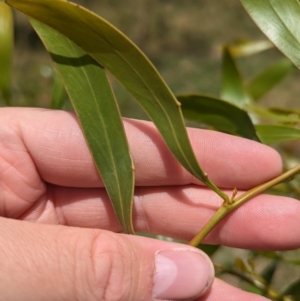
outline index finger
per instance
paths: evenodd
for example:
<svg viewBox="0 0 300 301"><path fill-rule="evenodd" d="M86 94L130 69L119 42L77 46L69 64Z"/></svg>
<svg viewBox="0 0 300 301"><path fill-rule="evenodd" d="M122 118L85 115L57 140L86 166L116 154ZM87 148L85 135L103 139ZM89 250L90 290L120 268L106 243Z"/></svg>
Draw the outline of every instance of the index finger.
<svg viewBox="0 0 300 301"><path fill-rule="evenodd" d="M77 119L75 115L69 112L37 109L2 108L0 112L0 127L2 151L8 150L12 152L9 159L13 162L13 154L21 160L20 156L24 156L22 168L28 168L30 164L34 166L42 180L56 185L76 187L98 187L103 186L90 154ZM219 186L226 188L233 188L246 189L273 177L281 172L281 160L277 152L268 147L256 142L212 131L197 129L188 129L189 136L198 161L210 178ZM175 159L152 123L144 121L125 119L124 123L136 171L136 184L142 186L199 184L199 181L189 174Z"/></svg>

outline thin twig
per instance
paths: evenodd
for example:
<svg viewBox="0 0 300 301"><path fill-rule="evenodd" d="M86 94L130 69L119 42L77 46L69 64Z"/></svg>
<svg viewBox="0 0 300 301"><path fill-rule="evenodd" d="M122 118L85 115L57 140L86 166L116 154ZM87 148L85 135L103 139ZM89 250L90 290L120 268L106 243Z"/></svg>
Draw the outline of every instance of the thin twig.
<svg viewBox="0 0 300 301"><path fill-rule="evenodd" d="M223 205L220 207L208 222L201 230L189 243L190 245L194 246L198 246L201 242L213 228L231 212L252 198L263 192L268 189L280 183L293 178L293 176L300 172L300 164L284 173L279 176L248 191L244 193L235 199L230 201L231 202L224 201Z"/></svg>
<svg viewBox="0 0 300 301"><path fill-rule="evenodd" d="M264 278L263 278L259 275L252 273L246 272L244 273L235 269L231 269L220 266L221 265L214 264L215 269L220 272L217 274L230 274L238 277L239 278L261 290L267 297L271 297L273 301L274 300L279 301L283 301L283 296L267 283Z"/></svg>

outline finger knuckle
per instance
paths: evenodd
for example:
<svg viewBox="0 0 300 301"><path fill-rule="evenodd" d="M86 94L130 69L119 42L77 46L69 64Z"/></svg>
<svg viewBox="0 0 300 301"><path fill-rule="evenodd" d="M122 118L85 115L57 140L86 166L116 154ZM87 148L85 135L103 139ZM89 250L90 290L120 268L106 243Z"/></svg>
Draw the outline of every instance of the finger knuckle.
<svg viewBox="0 0 300 301"><path fill-rule="evenodd" d="M102 231L95 234L91 239L87 253L89 265L91 265L86 269L89 271L86 280L86 290L89 296L87 300L116 301L127 300L131 300L131 295L134 289L132 286L134 277L134 261L135 259L134 250L130 245L125 237L118 235L118 238L112 233Z"/></svg>

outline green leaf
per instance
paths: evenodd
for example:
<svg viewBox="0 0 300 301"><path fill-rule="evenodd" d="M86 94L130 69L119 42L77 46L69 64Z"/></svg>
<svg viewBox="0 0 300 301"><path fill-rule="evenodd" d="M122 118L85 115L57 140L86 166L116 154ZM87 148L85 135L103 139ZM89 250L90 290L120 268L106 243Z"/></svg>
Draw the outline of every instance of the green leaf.
<svg viewBox="0 0 300 301"><path fill-rule="evenodd" d="M278 260L274 260L261 272L260 276L265 280L268 285L270 285L277 269L279 264L279 262Z"/></svg>
<svg viewBox="0 0 300 301"><path fill-rule="evenodd" d="M290 264L295 265L300 265L300 259L296 258L298 259L292 258L284 258L284 261Z"/></svg>
<svg viewBox="0 0 300 301"><path fill-rule="evenodd" d="M299 19L300 15L300 4L298 0L240 0L246 10L262 31L276 46L280 50L300 69L300 58L299 54L300 50L300 31L299 29L300 23Z"/></svg>
<svg viewBox="0 0 300 301"><path fill-rule="evenodd" d="M236 257L235 259L234 266L237 270L247 273L251 273L252 271L250 267L239 257Z"/></svg>
<svg viewBox="0 0 300 301"><path fill-rule="evenodd" d="M280 123L286 123L290 124L299 123L300 119L298 115L297 114L285 115L281 114L283 113L274 112L274 110L272 109L267 109L257 105L252 104L248 104L244 107L248 112L252 113L263 119L270 121L274 121Z"/></svg>
<svg viewBox="0 0 300 301"><path fill-rule="evenodd" d="M134 182L134 178L133 167L123 125L119 111L104 70L97 62L83 51L80 48L57 32L37 21L31 20L33 26L41 38L47 49L50 53L57 69L64 83L67 92L70 98L80 122L87 142L97 167L112 203L117 216L125 233L134 233L132 222L132 206Z"/></svg>
<svg viewBox="0 0 300 301"><path fill-rule="evenodd" d="M125 36L118 30L102 18L87 10L75 4L61 0L7 0L8 4L53 28L67 37L79 46L105 68L111 72L121 83L136 99L144 109L157 127L171 151L177 159L188 171L201 180L225 199L227 199L227 195L223 193L207 178L207 174L200 168L193 151L187 134L180 106L176 99L155 68L141 51Z"/></svg>
<svg viewBox="0 0 300 301"><path fill-rule="evenodd" d="M273 88L289 74L293 69L293 64L289 60L284 58L276 62L253 79L251 81L247 86L247 90L248 92L254 100L258 100Z"/></svg>
<svg viewBox="0 0 300 301"><path fill-rule="evenodd" d="M221 94L220 98L229 102L237 106L242 107L247 103L249 103L251 100L247 92L242 79L235 62L227 46L223 48L222 67L222 75Z"/></svg>
<svg viewBox="0 0 300 301"><path fill-rule="evenodd" d="M271 112L280 115L287 116L292 117L290 116L295 116L300 117L300 109L294 108L272 107L270 107L269 110Z"/></svg>
<svg viewBox="0 0 300 301"><path fill-rule="evenodd" d="M300 279L298 279L293 282L293 283L288 286L282 294L283 295L289 295L297 297L296 299L291 299L294 300L300 300Z"/></svg>
<svg viewBox="0 0 300 301"><path fill-rule="evenodd" d="M253 124L247 112L229 103L213 97L202 95L181 95L176 98L181 102L183 113L186 119L208 125L216 130L258 141L260 140L257 135Z"/></svg>
<svg viewBox="0 0 300 301"><path fill-rule="evenodd" d="M201 244L196 247L201 250L207 254L207 255L211 257L216 251L220 249L220 245L213 245Z"/></svg>
<svg viewBox="0 0 300 301"><path fill-rule="evenodd" d="M259 288L255 285L250 283L246 283L246 284L243 288L245 291L253 293L259 295L263 296L264 294L264 293L263 289Z"/></svg>
<svg viewBox="0 0 300 301"><path fill-rule="evenodd" d="M51 108L54 109L62 109L64 106L65 101L67 96L66 95L64 86L60 77L55 73L53 79L52 95Z"/></svg>
<svg viewBox="0 0 300 301"><path fill-rule="evenodd" d="M228 46L230 52L233 57L241 57L253 55L269 49L274 47L274 46L270 41L266 40L261 40L253 41L249 40L251 41L244 41L238 42L232 45Z"/></svg>
<svg viewBox="0 0 300 301"><path fill-rule="evenodd" d="M253 251L252 253L256 256L261 256L265 258L277 260L281 260L282 258L281 254L275 253L277 252L267 251Z"/></svg>
<svg viewBox="0 0 300 301"><path fill-rule="evenodd" d="M4 102L5 100L6 105L10 105L11 95L11 88L12 66L13 44L14 35L13 34L13 18L11 8L6 4L0 1L0 100L3 96Z"/></svg>
<svg viewBox="0 0 300 301"><path fill-rule="evenodd" d="M282 142L287 141L300 139L300 130L296 128L284 126L272 125L256 125L256 127L257 133L262 142L266 144L273 144Z"/></svg>

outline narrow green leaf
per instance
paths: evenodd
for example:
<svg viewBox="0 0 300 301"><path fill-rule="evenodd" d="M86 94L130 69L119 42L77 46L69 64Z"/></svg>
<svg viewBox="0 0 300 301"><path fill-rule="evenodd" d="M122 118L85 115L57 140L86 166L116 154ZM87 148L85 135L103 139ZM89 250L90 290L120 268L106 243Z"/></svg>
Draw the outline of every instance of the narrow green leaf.
<svg viewBox="0 0 300 301"><path fill-rule="evenodd" d="M91 152L121 225L125 233L133 233L132 218L132 206L134 182L134 178L133 167L123 125L119 111L104 70L97 62L69 40L57 32L37 21L31 20L33 26L41 38L47 49L50 53L57 69L60 74L78 117Z"/></svg>
<svg viewBox="0 0 300 301"><path fill-rule="evenodd" d="M234 266L237 270L247 273L251 274L250 273L252 272L251 267L248 266L244 261L244 260L239 257L236 257L235 260Z"/></svg>
<svg viewBox="0 0 300 301"><path fill-rule="evenodd" d="M229 47L224 47L223 51L222 64L222 75L221 94L220 98L229 102L237 106L242 107L247 103L249 103L251 100L247 92L242 79L235 62L228 48Z"/></svg>
<svg viewBox="0 0 300 301"><path fill-rule="evenodd" d="M253 124L247 112L229 103L213 97L202 95L182 95L176 97L181 103L184 116L187 120L195 121L209 126L219 131L239 136L258 141L260 140L257 135Z"/></svg>
<svg viewBox="0 0 300 301"><path fill-rule="evenodd" d="M261 256L265 258L271 259L282 260L282 258L281 254L271 251L253 251L252 253L256 256Z"/></svg>
<svg viewBox="0 0 300 301"><path fill-rule="evenodd" d="M207 254L207 255L211 257L213 255L220 249L220 245L214 245L200 244L200 245L196 247L201 250Z"/></svg>
<svg viewBox="0 0 300 301"><path fill-rule="evenodd" d="M296 258L298 259L292 258L284 258L284 261L290 264L295 265L300 265L300 259Z"/></svg>
<svg viewBox="0 0 300 301"><path fill-rule="evenodd" d="M270 285L277 269L278 267L279 262L278 260L274 260L261 272L260 276L265 280L268 285Z"/></svg>
<svg viewBox="0 0 300 301"><path fill-rule="evenodd" d="M249 40L251 41L241 41L229 46L228 47L232 56L235 57L241 57L253 55L269 49L274 47L274 46L270 41L266 40L261 40L253 41Z"/></svg>
<svg viewBox="0 0 300 301"><path fill-rule="evenodd" d="M300 109L298 108L293 108L275 107L271 107L270 109L269 107L269 111L279 115L287 116L291 117L292 116L296 116L300 117Z"/></svg>
<svg viewBox="0 0 300 301"><path fill-rule="evenodd" d="M12 66L13 44L13 18L11 9L8 5L3 2L0 2L0 99L3 97L6 105L10 105L11 95L11 88Z"/></svg>
<svg viewBox="0 0 300 301"><path fill-rule="evenodd" d="M118 30L106 21L93 13L73 3L61 0L7 0L8 4L53 28L67 37L79 46L105 68L111 72L121 83L136 99L144 109L157 127L171 151L177 159L188 171L201 180L224 198L228 196L221 192L208 178L199 165L194 154L189 141L179 103L154 67L142 52L125 36Z"/></svg>
<svg viewBox="0 0 300 301"><path fill-rule="evenodd" d="M243 287L243 291L244 290L248 292L263 296L264 296L264 290L256 286L256 284L246 283L245 287Z"/></svg>
<svg viewBox="0 0 300 301"><path fill-rule="evenodd" d="M62 109L64 106L65 101L67 96L65 92L65 89L62 81L60 77L55 73L53 79L52 95L51 108L54 109Z"/></svg>
<svg viewBox="0 0 300 301"><path fill-rule="evenodd" d="M280 123L290 124L299 123L300 121L298 114L284 115L281 113L274 112L273 109L267 109L257 105L251 104L247 104L245 108L248 113L252 113L263 119L270 121L274 121Z"/></svg>
<svg viewBox="0 0 300 301"><path fill-rule="evenodd" d="M300 4L298 0L240 0L246 10L262 31L276 46L280 50L300 69L300 31L299 29L300 23L299 19L300 15Z"/></svg>
<svg viewBox="0 0 300 301"><path fill-rule="evenodd" d="M291 127L274 125L256 125L256 127L257 133L262 142L266 144L272 144L293 140L300 139L300 129L295 128Z"/></svg>
<svg viewBox="0 0 300 301"><path fill-rule="evenodd" d="M293 69L293 65L288 59L284 58L276 62L271 66L265 70L249 82L247 86L247 90L248 92L254 100L258 100L267 93L273 88L289 74Z"/></svg>
<svg viewBox="0 0 300 301"><path fill-rule="evenodd" d="M294 297L298 296L297 297L296 299L293 298L292 300L300 300L300 279L298 279L293 282L293 283L288 286L282 294L283 295L290 295Z"/></svg>
<svg viewBox="0 0 300 301"><path fill-rule="evenodd" d="M253 254L256 256L261 256L265 258L272 259L276 260L274 259L282 260L282 257L280 253L278 253L270 251L252 251L252 255Z"/></svg>

